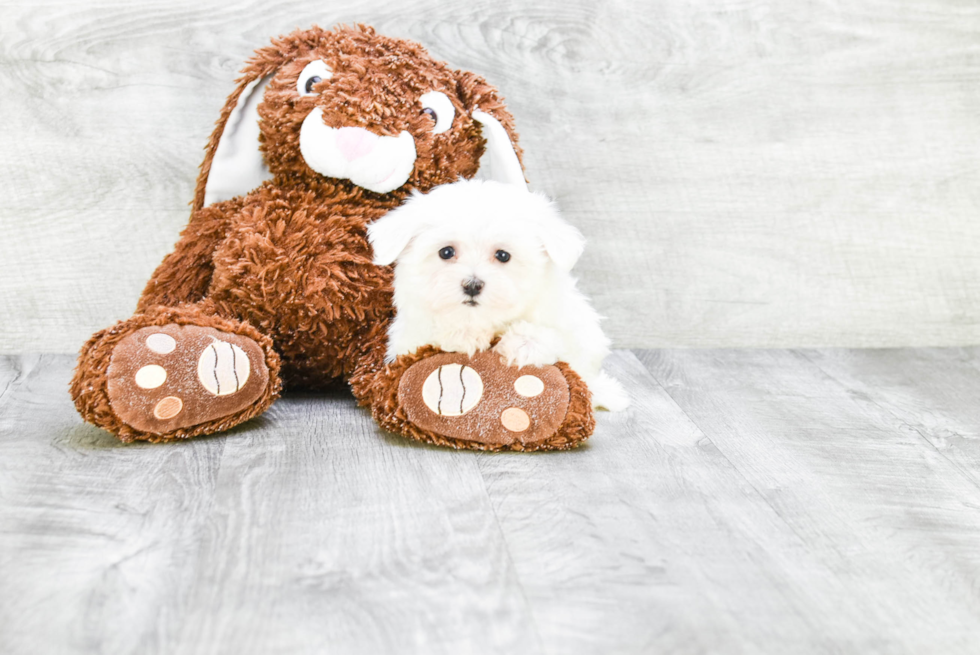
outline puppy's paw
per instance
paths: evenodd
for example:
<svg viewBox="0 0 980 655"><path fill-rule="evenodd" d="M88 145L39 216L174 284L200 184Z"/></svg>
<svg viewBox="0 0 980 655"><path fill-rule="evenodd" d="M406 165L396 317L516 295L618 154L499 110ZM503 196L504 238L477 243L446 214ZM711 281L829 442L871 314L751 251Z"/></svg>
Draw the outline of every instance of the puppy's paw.
<svg viewBox="0 0 980 655"><path fill-rule="evenodd" d="M444 351L451 352L463 353L471 356L477 352L481 352L489 349L493 334L487 331L468 328L462 328L441 334L435 343Z"/></svg>
<svg viewBox="0 0 980 655"><path fill-rule="evenodd" d="M553 364L558 361L559 336L549 334L554 331L544 328L537 328L529 324L518 324L504 333L494 349L508 365L520 367L527 366L543 366Z"/></svg>

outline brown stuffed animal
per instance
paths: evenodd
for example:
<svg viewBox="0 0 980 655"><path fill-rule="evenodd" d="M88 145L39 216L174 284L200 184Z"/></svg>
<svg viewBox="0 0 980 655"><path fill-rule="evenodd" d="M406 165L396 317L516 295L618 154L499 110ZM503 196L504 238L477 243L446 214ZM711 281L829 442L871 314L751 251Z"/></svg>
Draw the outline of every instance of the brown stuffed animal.
<svg viewBox="0 0 980 655"><path fill-rule="evenodd" d="M450 69L413 42L378 35L369 27L296 31L255 52L221 114L202 165L189 226L147 284L134 316L94 335L82 349L70 390L82 417L126 440L167 441L223 431L263 412L278 397L281 387L318 389L344 379L383 428L423 441L460 448L531 450L570 448L590 435L595 425L588 391L579 377L565 365L518 369L504 365L493 352L469 356L426 348L385 365L385 334L392 315L391 268L374 266L365 227L399 204L413 190L421 191L490 169L495 178L523 179L512 119L494 89L475 74ZM519 393L514 381L530 374L543 381L533 396Z"/></svg>

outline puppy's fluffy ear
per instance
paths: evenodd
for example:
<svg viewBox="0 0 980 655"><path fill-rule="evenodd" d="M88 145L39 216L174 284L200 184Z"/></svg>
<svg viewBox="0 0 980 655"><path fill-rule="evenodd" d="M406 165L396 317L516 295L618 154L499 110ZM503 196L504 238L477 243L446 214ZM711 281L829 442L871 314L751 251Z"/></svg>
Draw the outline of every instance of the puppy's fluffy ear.
<svg viewBox="0 0 980 655"><path fill-rule="evenodd" d="M545 251L549 257L562 272L570 272L584 251L585 239L579 230L561 217L556 206L544 197L534 193L540 203L540 208L535 215L535 229Z"/></svg>
<svg viewBox="0 0 980 655"><path fill-rule="evenodd" d="M375 265L386 266L395 262L419 231L422 223L421 214L415 206L420 195L415 193L404 204L395 209L390 211L382 217L368 226L368 239L372 246L374 254L373 258Z"/></svg>

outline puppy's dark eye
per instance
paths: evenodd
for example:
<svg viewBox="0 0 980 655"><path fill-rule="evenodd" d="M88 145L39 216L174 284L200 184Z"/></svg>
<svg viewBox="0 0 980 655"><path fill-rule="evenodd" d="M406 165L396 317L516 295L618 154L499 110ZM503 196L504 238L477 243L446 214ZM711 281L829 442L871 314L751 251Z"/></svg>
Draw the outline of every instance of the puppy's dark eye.
<svg viewBox="0 0 980 655"><path fill-rule="evenodd" d="M511 255L507 251L501 250L497 250L495 254L495 258L502 263L507 263L511 259Z"/></svg>
<svg viewBox="0 0 980 655"><path fill-rule="evenodd" d="M455 256L455 250L452 246L448 246L439 250L439 257L444 260L449 260Z"/></svg>
<svg viewBox="0 0 980 655"><path fill-rule="evenodd" d="M430 116L432 120L436 123L438 123L438 116L434 109L427 107L422 110L423 114Z"/></svg>
<svg viewBox="0 0 980 655"><path fill-rule="evenodd" d="M305 85L305 89L306 93L312 93L314 85L322 81L322 78L318 76L313 76L306 81Z"/></svg>

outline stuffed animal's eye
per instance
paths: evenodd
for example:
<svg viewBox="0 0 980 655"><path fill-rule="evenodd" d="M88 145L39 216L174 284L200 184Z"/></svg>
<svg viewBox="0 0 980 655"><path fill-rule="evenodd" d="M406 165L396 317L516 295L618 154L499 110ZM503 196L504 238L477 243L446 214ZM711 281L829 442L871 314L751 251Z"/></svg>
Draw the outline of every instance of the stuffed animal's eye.
<svg viewBox="0 0 980 655"><path fill-rule="evenodd" d="M451 129L455 115L455 110L452 103L446 95L440 92L434 91L422 95L419 100L423 107L422 112L430 116L434 120L435 124L432 130L433 134L439 134Z"/></svg>
<svg viewBox="0 0 980 655"><path fill-rule="evenodd" d="M507 251L501 250L497 250L495 254L495 259L502 263L507 263L511 259L511 255Z"/></svg>
<svg viewBox="0 0 980 655"><path fill-rule="evenodd" d="M455 250L452 246L448 246L439 250L439 257L444 260L448 260L455 256Z"/></svg>
<svg viewBox="0 0 980 655"><path fill-rule="evenodd" d="M311 62L304 68L297 81L297 91L302 96L308 96L315 95L313 91L313 87L324 79L328 79L332 77L332 72L325 62L321 60L316 60Z"/></svg>

